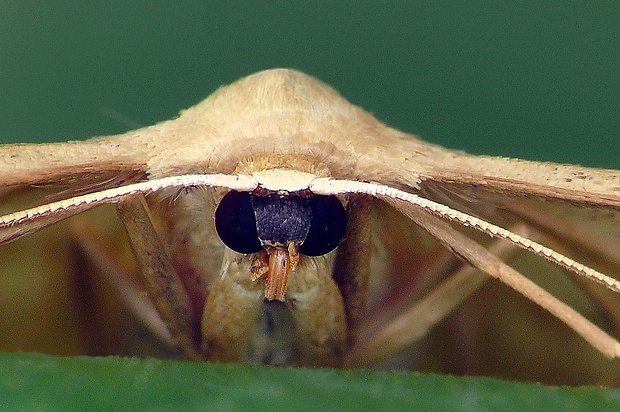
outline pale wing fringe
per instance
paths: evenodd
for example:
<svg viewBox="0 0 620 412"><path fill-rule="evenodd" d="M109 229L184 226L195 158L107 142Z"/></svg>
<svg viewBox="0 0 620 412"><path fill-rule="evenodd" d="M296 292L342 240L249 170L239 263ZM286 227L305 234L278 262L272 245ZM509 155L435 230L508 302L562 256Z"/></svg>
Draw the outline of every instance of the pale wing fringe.
<svg viewBox="0 0 620 412"><path fill-rule="evenodd" d="M313 181L309 189L318 194L328 194L354 192L367 194L381 198L400 199L410 204L415 205L436 216L473 228L494 238L504 239L524 249L534 253L573 272L602 284L613 291L620 292L620 281L595 270L553 250L529 239L518 235L506 229L428 199L387 186L374 183L318 178Z"/></svg>
<svg viewBox="0 0 620 412"><path fill-rule="evenodd" d="M32 232L102 204L114 202L125 196L137 193L148 194L162 189L173 188L182 188L202 186L218 186L243 191L251 191L257 187L257 182L253 177L241 175L210 174L208 175L181 175L146 181L78 196L13 213L0 217L0 243L5 243Z"/></svg>

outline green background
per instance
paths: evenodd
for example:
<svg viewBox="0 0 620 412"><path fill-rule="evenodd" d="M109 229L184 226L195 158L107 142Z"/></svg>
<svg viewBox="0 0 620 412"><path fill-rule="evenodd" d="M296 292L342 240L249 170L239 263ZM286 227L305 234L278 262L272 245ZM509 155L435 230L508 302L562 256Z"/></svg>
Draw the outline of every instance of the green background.
<svg viewBox="0 0 620 412"><path fill-rule="evenodd" d="M177 112L201 100L217 87L258 70L275 67L293 67L313 75L334 86L351 101L371 111L388 124L446 146L477 153L620 168L616 154L620 149L620 3L508 2L330 2L229 2L225 1L151 2L126 1L108 2L36 2L4 1L0 7L0 139L4 142L77 139L121 132L136 125L147 125L176 116Z"/></svg>

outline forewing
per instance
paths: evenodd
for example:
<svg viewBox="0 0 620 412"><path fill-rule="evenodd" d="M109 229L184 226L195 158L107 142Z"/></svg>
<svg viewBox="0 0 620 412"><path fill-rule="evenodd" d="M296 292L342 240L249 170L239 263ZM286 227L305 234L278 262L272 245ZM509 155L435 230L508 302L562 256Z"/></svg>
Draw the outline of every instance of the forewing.
<svg viewBox="0 0 620 412"><path fill-rule="evenodd" d="M472 156L429 145L428 151L420 150L419 142L412 136L410 141L403 138L384 148L384 156L393 158L391 162L377 158L368 160L367 170L391 170L391 175L370 175L365 180L373 180L417 194L505 228L524 223L529 229L530 237L606 274L616 278L619 271L618 258L620 226L618 220L618 171L594 169L573 166ZM605 330L617 337L618 294L602 290L603 299L597 295L602 288L595 286L595 292L587 291L577 281L564 278L566 272L558 270L530 252L520 251L514 261L521 272L543 283L545 287L569 302ZM590 359L590 376L608 376L614 374L613 369L606 369L586 346L583 352L574 352L573 343L569 346L567 339L565 352L581 353L574 356ZM466 234L486 246L488 241L477 236L474 230L452 223L453 228ZM487 319L488 313L478 313L479 319ZM578 373L573 373L575 382L582 382ZM481 291L477 299L486 300ZM559 381L558 375L548 379ZM498 297L495 290L491 298ZM485 310L495 310L486 305ZM483 320L477 324L489 324ZM500 303L509 301L501 298Z"/></svg>

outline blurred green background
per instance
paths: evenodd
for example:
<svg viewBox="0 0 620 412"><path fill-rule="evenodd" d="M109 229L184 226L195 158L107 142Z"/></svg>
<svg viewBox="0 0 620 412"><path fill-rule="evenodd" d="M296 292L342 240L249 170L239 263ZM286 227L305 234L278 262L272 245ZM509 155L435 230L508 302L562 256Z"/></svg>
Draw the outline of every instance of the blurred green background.
<svg viewBox="0 0 620 412"><path fill-rule="evenodd" d="M332 1L298 2L157 1L67 2L37 2L3 1L0 7L0 142L80 139L114 133L174 117L181 110L201 100L219 86L259 70L274 67L292 67L311 74L336 87L346 98L370 111L391 126L423 136L427 140L476 153L620 168L617 156L620 147L620 3L508 2L404 2Z"/></svg>

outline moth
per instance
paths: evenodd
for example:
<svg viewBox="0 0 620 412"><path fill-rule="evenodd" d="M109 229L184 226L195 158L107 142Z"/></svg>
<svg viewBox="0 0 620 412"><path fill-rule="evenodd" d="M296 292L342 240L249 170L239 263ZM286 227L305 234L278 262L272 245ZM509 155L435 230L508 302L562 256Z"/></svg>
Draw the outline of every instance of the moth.
<svg viewBox="0 0 620 412"><path fill-rule="evenodd" d="M47 193L34 205L17 207L0 218L0 243L7 243L103 204L115 204L133 250L147 296L118 270L108 275L122 299L155 334L189 359L296 365L349 367L371 365L412 346L474 295L491 283L506 285L564 323L563 335L577 336L604 356L593 355L612 373L614 362L600 359L619 357L618 327L620 283L615 277L620 261L620 171L472 155L439 147L386 126L316 79L293 70L277 69L257 73L217 90L210 97L171 120L120 135L94 138L86 141L46 144L15 144L0 146L0 180L4 206L37 190ZM583 297L555 297L529 277L543 271L539 280L556 266L562 269L559 279ZM510 264L516 257L538 262L521 270ZM595 319L584 316L562 300L584 307ZM413 356L403 364L414 367L419 357ZM95 256L107 248L95 243ZM563 347L553 349L561 357Z"/></svg>

